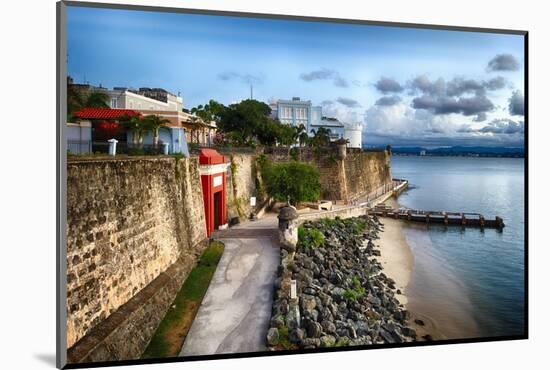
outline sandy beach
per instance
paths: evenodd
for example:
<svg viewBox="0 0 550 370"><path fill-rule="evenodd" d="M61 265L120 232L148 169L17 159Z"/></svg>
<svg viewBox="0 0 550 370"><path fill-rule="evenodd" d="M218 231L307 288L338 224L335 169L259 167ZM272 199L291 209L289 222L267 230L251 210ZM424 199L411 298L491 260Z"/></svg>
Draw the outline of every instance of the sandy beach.
<svg viewBox="0 0 550 370"><path fill-rule="evenodd" d="M409 283L411 276L414 260L412 253L407 244L404 234L401 229L400 221L391 219L383 219L384 231L380 234L380 238L379 242L381 250L381 256L377 258L383 265L385 274L395 280L397 289L403 294L398 294L398 300L405 305L409 302L406 293L406 288Z"/></svg>
<svg viewBox="0 0 550 370"><path fill-rule="evenodd" d="M383 266L386 274L390 277L395 280L397 288L403 293L398 296L399 301L406 306L408 300L406 294L406 288L410 280L414 262L414 258L405 238L402 228L401 221L388 218L382 218L381 221L384 225L384 229L380 236L379 243L381 250L381 255L379 259ZM384 203L393 207L398 207L396 200L391 198Z"/></svg>
<svg viewBox="0 0 550 370"><path fill-rule="evenodd" d="M378 259L382 263L385 274L395 280L397 289L402 293L397 295L398 300L410 311L411 315L410 326L414 328L417 332L418 340L423 340L424 336L428 335L434 340L447 338L441 332L433 319L421 313L411 309L409 303L411 297L407 296L414 266L414 256L406 239L402 221L386 218L380 219L384 226L384 229L380 236L379 242L381 255ZM400 207L394 198L390 198L385 204L396 208ZM419 325L415 320L419 320L425 325Z"/></svg>

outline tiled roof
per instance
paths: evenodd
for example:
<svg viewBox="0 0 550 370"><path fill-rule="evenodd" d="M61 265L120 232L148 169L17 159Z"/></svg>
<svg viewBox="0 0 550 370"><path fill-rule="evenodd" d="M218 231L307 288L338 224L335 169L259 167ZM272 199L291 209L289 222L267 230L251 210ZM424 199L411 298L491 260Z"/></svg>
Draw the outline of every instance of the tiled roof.
<svg viewBox="0 0 550 370"><path fill-rule="evenodd" d="M125 116L130 116L140 115L140 112L135 110L125 109L120 109L98 108L84 108L74 113L74 116L81 119L118 119Z"/></svg>

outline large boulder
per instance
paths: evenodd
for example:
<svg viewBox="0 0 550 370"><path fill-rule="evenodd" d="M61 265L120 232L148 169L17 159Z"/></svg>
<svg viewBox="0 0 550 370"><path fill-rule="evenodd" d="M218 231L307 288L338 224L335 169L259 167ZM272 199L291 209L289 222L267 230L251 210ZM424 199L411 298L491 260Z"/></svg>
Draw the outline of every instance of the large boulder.
<svg viewBox="0 0 550 370"><path fill-rule="evenodd" d="M322 326L319 323L312 320L304 320L304 326L306 330L307 336L307 337L314 338L318 338L320 337L323 330Z"/></svg>
<svg viewBox="0 0 550 370"><path fill-rule="evenodd" d="M300 343L305 337L305 333L303 329L299 328L295 328L289 331L289 338L290 342L295 343Z"/></svg>
<svg viewBox="0 0 550 370"><path fill-rule="evenodd" d="M329 347L333 347L335 345L336 341L335 337L331 335L325 335L327 336L322 336L320 339L320 347L325 348Z"/></svg>
<svg viewBox="0 0 550 370"><path fill-rule="evenodd" d="M305 294L300 297L301 304L301 308L303 311L307 310L311 310L315 309L316 305L316 301L315 297L310 295Z"/></svg>
<svg viewBox="0 0 550 370"><path fill-rule="evenodd" d="M270 328L267 333L267 341L268 345L273 346L278 344L279 342L279 332L277 328Z"/></svg>

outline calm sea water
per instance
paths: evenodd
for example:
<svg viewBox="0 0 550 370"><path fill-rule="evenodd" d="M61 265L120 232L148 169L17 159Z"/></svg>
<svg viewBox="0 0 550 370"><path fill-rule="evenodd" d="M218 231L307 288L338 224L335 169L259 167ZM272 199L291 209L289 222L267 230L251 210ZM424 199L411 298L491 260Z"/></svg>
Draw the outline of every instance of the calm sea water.
<svg viewBox="0 0 550 370"><path fill-rule="evenodd" d="M465 229L454 227L411 225L405 227L405 235L415 259L413 272L407 293L411 297L412 311L424 312L433 319L447 338L487 336L520 335L524 331L524 159L500 158L433 157L405 157L393 156L392 161L392 176L409 179L411 189L400 195L398 205L414 209L478 212L491 219L496 215L503 217L506 226L502 232L491 229L480 230L475 228Z"/></svg>

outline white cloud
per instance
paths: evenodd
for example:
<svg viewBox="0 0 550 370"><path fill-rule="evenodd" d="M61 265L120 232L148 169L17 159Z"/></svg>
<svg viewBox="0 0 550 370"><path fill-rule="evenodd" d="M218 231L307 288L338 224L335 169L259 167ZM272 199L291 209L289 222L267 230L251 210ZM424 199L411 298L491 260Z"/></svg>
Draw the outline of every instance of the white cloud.
<svg viewBox="0 0 550 370"><path fill-rule="evenodd" d="M406 145L477 145L484 144L495 145L499 144L516 145L521 145L523 140L521 126L506 121L507 125L493 123L487 126L475 123L475 119L465 122L464 116L457 114L437 115L423 109L413 109L408 102L401 102L394 105L388 106L374 105L365 112L363 140L368 143L377 144Z"/></svg>

